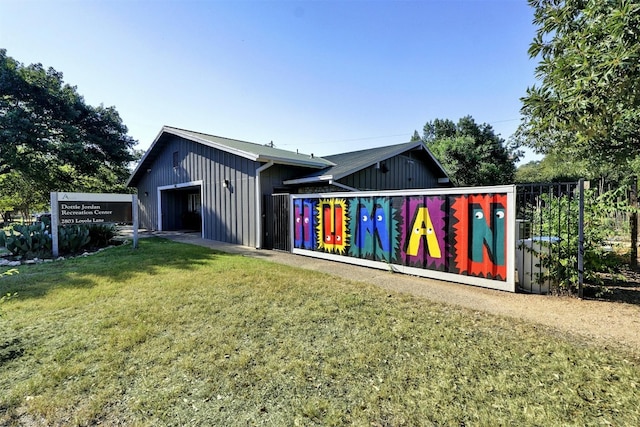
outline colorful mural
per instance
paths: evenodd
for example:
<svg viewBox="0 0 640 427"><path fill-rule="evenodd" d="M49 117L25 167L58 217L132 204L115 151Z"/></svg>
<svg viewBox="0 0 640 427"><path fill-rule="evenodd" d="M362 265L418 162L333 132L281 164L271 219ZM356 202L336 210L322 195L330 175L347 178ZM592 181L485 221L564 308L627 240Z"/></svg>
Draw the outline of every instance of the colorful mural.
<svg viewBox="0 0 640 427"><path fill-rule="evenodd" d="M450 273L473 276L505 282L507 274L507 194L467 194L463 195L388 196L378 197L294 198L294 247L297 248Z"/></svg>

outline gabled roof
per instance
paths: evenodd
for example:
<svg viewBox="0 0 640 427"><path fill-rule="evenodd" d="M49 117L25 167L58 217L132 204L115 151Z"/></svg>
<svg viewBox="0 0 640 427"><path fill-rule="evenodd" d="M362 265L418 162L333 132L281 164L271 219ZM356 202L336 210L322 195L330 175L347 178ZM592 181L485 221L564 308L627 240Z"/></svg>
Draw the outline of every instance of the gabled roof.
<svg viewBox="0 0 640 427"><path fill-rule="evenodd" d="M415 141L406 143L333 155L322 157L334 164L321 170L313 172L301 178L285 181L284 185L299 184L338 180L354 173L358 171L369 167L403 153L414 150L423 150L433 162L440 171L442 178L448 178L447 173L439 162L421 141Z"/></svg>
<svg viewBox="0 0 640 427"><path fill-rule="evenodd" d="M128 186L137 179L138 175L149 167L169 140L167 136L174 135L207 146L258 162L273 162L277 164L281 164L304 167L315 169L323 169L334 164L330 161L322 158L280 149L266 145L237 140L191 131L168 126L164 126L150 147L141 159L127 182Z"/></svg>

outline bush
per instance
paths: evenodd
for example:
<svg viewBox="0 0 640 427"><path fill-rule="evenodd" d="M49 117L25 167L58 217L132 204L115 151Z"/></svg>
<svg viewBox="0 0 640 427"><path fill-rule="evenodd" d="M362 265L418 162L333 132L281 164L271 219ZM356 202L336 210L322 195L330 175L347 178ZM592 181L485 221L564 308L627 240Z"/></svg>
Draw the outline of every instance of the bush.
<svg viewBox="0 0 640 427"><path fill-rule="evenodd" d="M549 279L562 291L576 292L578 287L577 251L578 245L578 202L567 197L559 197L547 195L542 195L541 199L545 208L535 212L533 223L535 228L534 234L544 236L556 236L560 238L560 243L555 245L543 244L542 250L536 253L547 273L537 278L541 283ZM584 238L583 243L584 253L583 260L584 282L596 286L598 296L607 292L602 279L602 273L617 275L620 265L620 259L615 253L605 250L605 242L615 231L612 227L608 214L611 209L610 194L606 193L599 196L593 191L586 190L584 201Z"/></svg>
<svg viewBox="0 0 640 427"><path fill-rule="evenodd" d="M108 246L116 235L117 231L115 225L111 224L96 224L88 226L91 246L94 247L99 248Z"/></svg>
<svg viewBox="0 0 640 427"><path fill-rule="evenodd" d="M58 227L58 242L59 252L62 253L74 254L78 253L89 244L91 239L89 233L89 227L84 225L66 225Z"/></svg>
<svg viewBox="0 0 640 427"><path fill-rule="evenodd" d="M51 237L45 223L37 223L32 225L13 225L9 232L0 231L0 246L3 246L14 255L24 259L41 258L50 256L52 247Z"/></svg>
<svg viewBox="0 0 640 427"><path fill-rule="evenodd" d="M31 225L14 225L7 231L0 230L0 247L5 247L12 255L21 259L43 258L52 257L52 239L50 229L50 218L42 218L42 221ZM90 246L94 249L108 246L116 235L116 226L111 224L97 224L95 225L64 225L58 227L58 237L59 253L64 254L73 254L78 253Z"/></svg>

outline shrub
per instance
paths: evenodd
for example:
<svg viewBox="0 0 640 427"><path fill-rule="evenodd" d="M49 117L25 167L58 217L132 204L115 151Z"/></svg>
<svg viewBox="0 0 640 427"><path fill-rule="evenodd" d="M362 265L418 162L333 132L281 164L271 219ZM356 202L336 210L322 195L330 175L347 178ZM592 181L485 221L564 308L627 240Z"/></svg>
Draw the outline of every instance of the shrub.
<svg viewBox="0 0 640 427"><path fill-rule="evenodd" d="M91 239L89 233L89 227L84 225L65 225L58 228L58 244L60 253L65 253L74 254L79 252L88 245Z"/></svg>
<svg viewBox="0 0 640 427"><path fill-rule="evenodd" d="M560 243L556 244L542 243L542 250L536 253L547 273L537 277L541 283L549 279L562 291L576 292L578 287L577 250L578 246L578 202L570 198L544 195L540 197L545 207L535 212L533 221L536 235L547 236L556 236L560 238ZM611 209L610 194L603 194L598 197L594 191L586 190L584 200L584 236L583 245L584 251L583 260L584 282L594 285L598 288L596 294L600 295L607 292L603 282L601 273L616 275L620 266L620 259L612 252L604 249L604 243L616 231L612 229L608 215Z"/></svg>
<svg viewBox="0 0 640 427"><path fill-rule="evenodd" d="M38 223L31 225L13 225L9 232L0 231L0 246L3 246L15 256L18 256L24 259L29 259L37 257L45 257L50 256L52 245L51 237L45 223Z"/></svg>
<svg viewBox="0 0 640 427"><path fill-rule="evenodd" d="M96 224L88 226L91 246L98 248L105 247L109 245L111 241L116 235L116 229L115 225L111 224Z"/></svg>

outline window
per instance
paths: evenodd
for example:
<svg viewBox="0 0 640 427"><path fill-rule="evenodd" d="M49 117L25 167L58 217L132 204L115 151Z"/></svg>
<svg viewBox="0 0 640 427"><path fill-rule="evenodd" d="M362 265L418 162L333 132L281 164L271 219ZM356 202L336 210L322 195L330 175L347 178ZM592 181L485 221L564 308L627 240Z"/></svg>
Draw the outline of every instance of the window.
<svg viewBox="0 0 640 427"><path fill-rule="evenodd" d="M174 152L173 153L173 167L176 168L179 166L179 153L180 152L176 151Z"/></svg>

